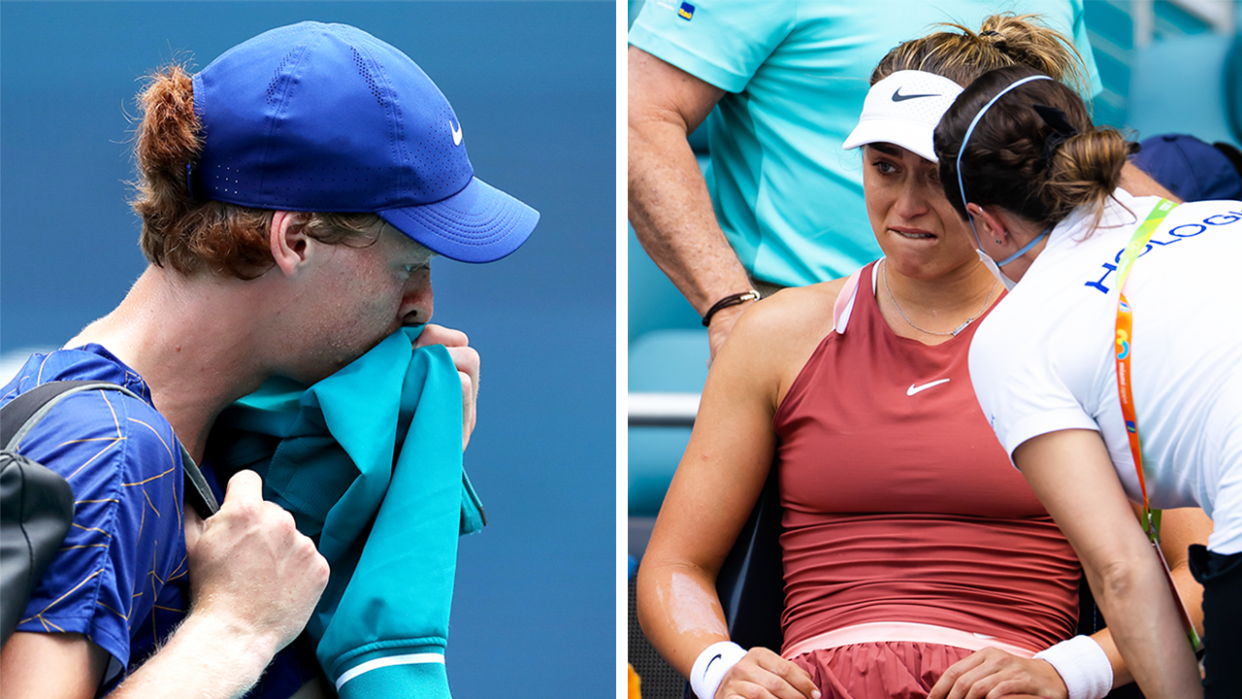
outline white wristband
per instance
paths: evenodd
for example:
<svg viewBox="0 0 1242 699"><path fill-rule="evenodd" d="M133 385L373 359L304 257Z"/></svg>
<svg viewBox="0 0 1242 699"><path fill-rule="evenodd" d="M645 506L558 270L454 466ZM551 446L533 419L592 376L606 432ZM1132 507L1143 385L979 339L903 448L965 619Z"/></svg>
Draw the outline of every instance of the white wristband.
<svg viewBox="0 0 1242 699"><path fill-rule="evenodd" d="M699 654L692 668L690 680L691 687L699 699L713 699L725 674L746 655L746 650L737 644L729 641L721 641L709 646Z"/></svg>
<svg viewBox="0 0 1242 699"><path fill-rule="evenodd" d="M1068 692L1069 699L1103 699L1111 690L1114 678L1111 664L1105 652L1094 640L1087 636L1079 635L1055 645L1034 655L1034 659L1041 659L1051 664L1065 682Z"/></svg>

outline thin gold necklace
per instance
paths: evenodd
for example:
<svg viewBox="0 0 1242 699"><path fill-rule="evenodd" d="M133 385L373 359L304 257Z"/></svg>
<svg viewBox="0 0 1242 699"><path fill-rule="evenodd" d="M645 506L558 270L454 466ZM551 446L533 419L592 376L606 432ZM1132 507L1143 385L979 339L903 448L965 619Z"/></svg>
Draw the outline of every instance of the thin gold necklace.
<svg viewBox="0 0 1242 699"><path fill-rule="evenodd" d="M889 285L887 274L887 263L886 258L881 262L884 266L883 275L886 290L890 299L904 320L914 328L927 334L939 336L955 336L967 327L988 309L1000 279L995 280L993 285L985 302L978 312L964 321L964 322L951 332L938 332L927 330L915 324L903 310L895 298Z"/></svg>

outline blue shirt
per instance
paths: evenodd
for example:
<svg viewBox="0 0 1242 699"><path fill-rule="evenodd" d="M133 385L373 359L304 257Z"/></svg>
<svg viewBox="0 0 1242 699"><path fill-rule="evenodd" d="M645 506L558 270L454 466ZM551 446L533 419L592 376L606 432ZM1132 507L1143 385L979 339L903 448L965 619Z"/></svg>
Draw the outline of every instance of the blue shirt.
<svg viewBox="0 0 1242 699"><path fill-rule="evenodd" d="M36 386L50 381L87 379L121 384L144 399L138 400L113 391L89 391L67 397L24 438L19 452L65 477L76 499L74 520L62 546L34 592L16 630L27 632L78 632L112 656L100 693L106 694L153 652L158 642L166 638L187 613L190 601L182 506L184 481L181 454L172 427L151 404L151 392L142 377L98 344L32 356L12 381L0 390L0 406ZM289 672L290 655L279 656L261 690L263 696L289 696L306 678L299 672ZM224 495L209 467L202 470L219 501Z"/></svg>

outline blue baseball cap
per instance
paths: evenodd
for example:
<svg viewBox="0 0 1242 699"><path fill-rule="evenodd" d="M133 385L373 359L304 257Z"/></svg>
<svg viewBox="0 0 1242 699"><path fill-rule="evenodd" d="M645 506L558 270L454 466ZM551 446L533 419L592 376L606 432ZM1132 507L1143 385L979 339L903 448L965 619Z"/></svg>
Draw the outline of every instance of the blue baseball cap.
<svg viewBox="0 0 1242 699"><path fill-rule="evenodd" d="M1147 138L1141 142L1141 149L1134 157L1135 165L1184 201L1235 200L1242 198L1242 178L1225 149L1233 149L1226 144L1211 145L1193 136L1184 134L1165 134Z"/></svg>
<svg viewBox="0 0 1242 699"><path fill-rule="evenodd" d="M490 262L512 253L529 237L540 217L534 209L476 178L466 151L462 127L446 98L420 67L401 51L361 30L348 25L305 22L270 30L227 51L193 77L194 106L203 126L204 148L188 177L192 196L263 209L317 212L372 212L434 252L464 262Z"/></svg>

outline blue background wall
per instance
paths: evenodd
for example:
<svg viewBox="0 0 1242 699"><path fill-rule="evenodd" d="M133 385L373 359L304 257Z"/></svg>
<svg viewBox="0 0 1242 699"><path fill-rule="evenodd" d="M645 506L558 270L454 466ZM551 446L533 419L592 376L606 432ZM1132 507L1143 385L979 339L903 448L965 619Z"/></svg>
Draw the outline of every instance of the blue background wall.
<svg viewBox="0 0 1242 699"><path fill-rule="evenodd" d="M139 76L174 58L190 58L199 69L225 49L270 28L306 19L353 23L404 50L436 81L459 115L476 170L482 178L540 209L543 221L525 247L501 262L478 267L440 259L433 264L437 322L466 330L484 359L479 423L465 462L485 504L490 524L483 533L462 539L448 657L449 680L458 697L612 696L615 688L615 396L615 8L610 2L304 3L5 3L0 8L0 346L6 358L26 347L58 345L114 306L146 265L137 247L138 223L126 206L124 181L132 176L127 143Z"/></svg>

